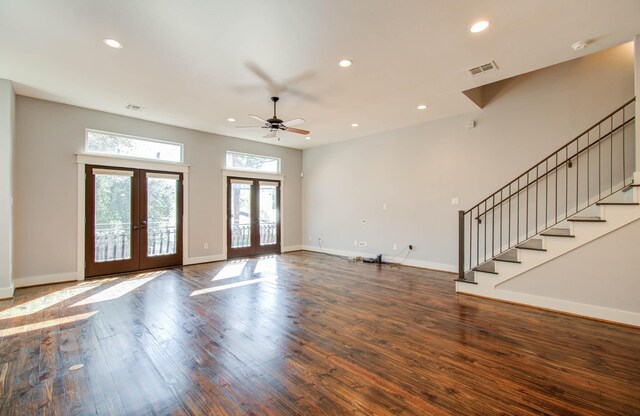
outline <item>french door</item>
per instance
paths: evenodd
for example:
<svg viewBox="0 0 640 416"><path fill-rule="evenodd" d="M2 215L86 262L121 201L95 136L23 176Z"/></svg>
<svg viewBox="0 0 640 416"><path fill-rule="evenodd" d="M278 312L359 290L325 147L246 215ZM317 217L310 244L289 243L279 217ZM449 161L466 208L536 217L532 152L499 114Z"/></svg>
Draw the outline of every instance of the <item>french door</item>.
<svg viewBox="0 0 640 416"><path fill-rule="evenodd" d="M136 169L86 165L85 276L89 277L163 267L182 265L182 174Z"/></svg>
<svg viewBox="0 0 640 416"><path fill-rule="evenodd" d="M280 181L229 177L227 185L227 257L230 258L272 253L279 253L281 245L280 216Z"/></svg>

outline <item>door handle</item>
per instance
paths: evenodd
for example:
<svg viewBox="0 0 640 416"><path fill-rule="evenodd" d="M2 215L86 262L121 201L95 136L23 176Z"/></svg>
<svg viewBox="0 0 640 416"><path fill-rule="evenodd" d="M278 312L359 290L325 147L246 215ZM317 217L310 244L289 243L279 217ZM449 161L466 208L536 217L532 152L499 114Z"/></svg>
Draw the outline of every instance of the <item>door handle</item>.
<svg viewBox="0 0 640 416"><path fill-rule="evenodd" d="M133 225L132 229L133 227L133 230L137 230L139 227L137 225Z"/></svg>
<svg viewBox="0 0 640 416"><path fill-rule="evenodd" d="M141 224L140 228L142 229L145 229L147 224L147 223L144 219L142 222L141 220Z"/></svg>

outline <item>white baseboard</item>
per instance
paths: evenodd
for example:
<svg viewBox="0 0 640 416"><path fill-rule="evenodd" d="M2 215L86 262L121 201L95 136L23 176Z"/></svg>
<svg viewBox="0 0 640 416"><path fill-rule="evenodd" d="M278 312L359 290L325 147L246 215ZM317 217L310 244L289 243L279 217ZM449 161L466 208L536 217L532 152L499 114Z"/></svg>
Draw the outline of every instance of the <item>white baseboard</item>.
<svg viewBox="0 0 640 416"><path fill-rule="evenodd" d="M281 252L282 253L290 252L294 251L298 251L303 250L303 246L301 245L293 245L295 246L290 246L282 247Z"/></svg>
<svg viewBox="0 0 640 416"><path fill-rule="evenodd" d="M196 257L185 258L183 261L183 265L191 265L205 263L214 262L219 261L226 260L226 255L222 254L218 254L216 255Z"/></svg>
<svg viewBox="0 0 640 416"><path fill-rule="evenodd" d="M34 286L67 282L78 281L78 273L74 271L74 272L63 273L17 278L13 281L16 288L26 287L30 286Z"/></svg>
<svg viewBox="0 0 640 416"><path fill-rule="evenodd" d="M14 292L14 284L9 285L11 286L0 288L0 299L8 299L13 298Z"/></svg>
<svg viewBox="0 0 640 416"><path fill-rule="evenodd" d="M403 264L409 266L440 271L453 272L453 273L457 272L457 266L448 264L429 261L408 258ZM370 253L359 252L328 248L322 248L325 250L321 250L320 247L304 245L300 247L303 250L317 252L323 252L334 255L353 257L376 257ZM402 259L397 259L399 263Z"/></svg>
<svg viewBox="0 0 640 416"><path fill-rule="evenodd" d="M471 285L467 283L461 283L457 282L456 285L466 285L472 288L458 293L467 293L491 299L496 299L526 305L593 318L640 327L640 313L614 309L564 300L545 297L517 292L497 289L488 291L478 285Z"/></svg>

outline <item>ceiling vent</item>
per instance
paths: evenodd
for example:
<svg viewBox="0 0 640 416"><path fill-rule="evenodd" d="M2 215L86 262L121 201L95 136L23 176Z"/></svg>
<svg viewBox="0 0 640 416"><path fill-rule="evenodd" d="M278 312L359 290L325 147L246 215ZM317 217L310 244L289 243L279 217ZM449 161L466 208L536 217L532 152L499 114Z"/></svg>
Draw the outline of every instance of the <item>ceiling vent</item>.
<svg viewBox="0 0 640 416"><path fill-rule="evenodd" d="M131 104L127 104L126 109L136 111L142 111L143 109L143 107L138 105Z"/></svg>
<svg viewBox="0 0 640 416"><path fill-rule="evenodd" d="M473 76L478 76L478 75L497 70L498 68L494 61L491 61L491 62L469 69L470 74Z"/></svg>

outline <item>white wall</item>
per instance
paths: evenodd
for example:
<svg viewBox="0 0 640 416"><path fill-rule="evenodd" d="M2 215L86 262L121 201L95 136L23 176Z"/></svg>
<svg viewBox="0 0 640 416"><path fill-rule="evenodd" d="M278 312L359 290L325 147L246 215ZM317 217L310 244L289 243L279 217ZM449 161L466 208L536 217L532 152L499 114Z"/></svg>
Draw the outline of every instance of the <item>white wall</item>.
<svg viewBox="0 0 640 416"><path fill-rule="evenodd" d="M640 221L636 221L568 253L501 284L497 288L503 290L588 305L597 305L598 307L636 313L640 313L640 280L639 276L640 258L637 254L640 246Z"/></svg>
<svg viewBox="0 0 640 416"><path fill-rule="evenodd" d="M517 176L616 108L634 96L633 43L618 47L500 82L485 88L483 94L488 103L483 110L463 116L446 119L331 145L305 150L303 156L303 244L317 248L317 238L322 237L324 247L337 252L383 253L392 254L394 242L401 249L410 243L416 248L406 263L454 271L457 266L457 210L469 208ZM468 120L476 120L477 128L465 129ZM368 242L368 247L354 246L354 240ZM453 197L460 197L460 206L450 205Z"/></svg>
<svg viewBox="0 0 640 416"><path fill-rule="evenodd" d="M0 78L0 299L13 296L12 246L12 238L13 234L12 225L13 170L12 163L14 143L15 107L15 96L11 82Z"/></svg>
<svg viewBox="0 0 640 416"><path fill-rule="evenodd" d="M285 176L283 247L299 246L301 233L301 175L302 152L298 150L227 137L36 99L18 96L16 106L15 187L15 209L14 276L17 286L21 281L42 281L41 276L50 276L54 279L60 276L75 275L77 243L77 167L75 153L84 151L85 128L88 128L183 143L185 147L185 162L191 165L189 182L189 258L204 258L223 255L222 169L225 163L225 151L230 150L278 157L282 159L282 171ZM209 243L209 249L203 248L205 242Z"/></svg>

